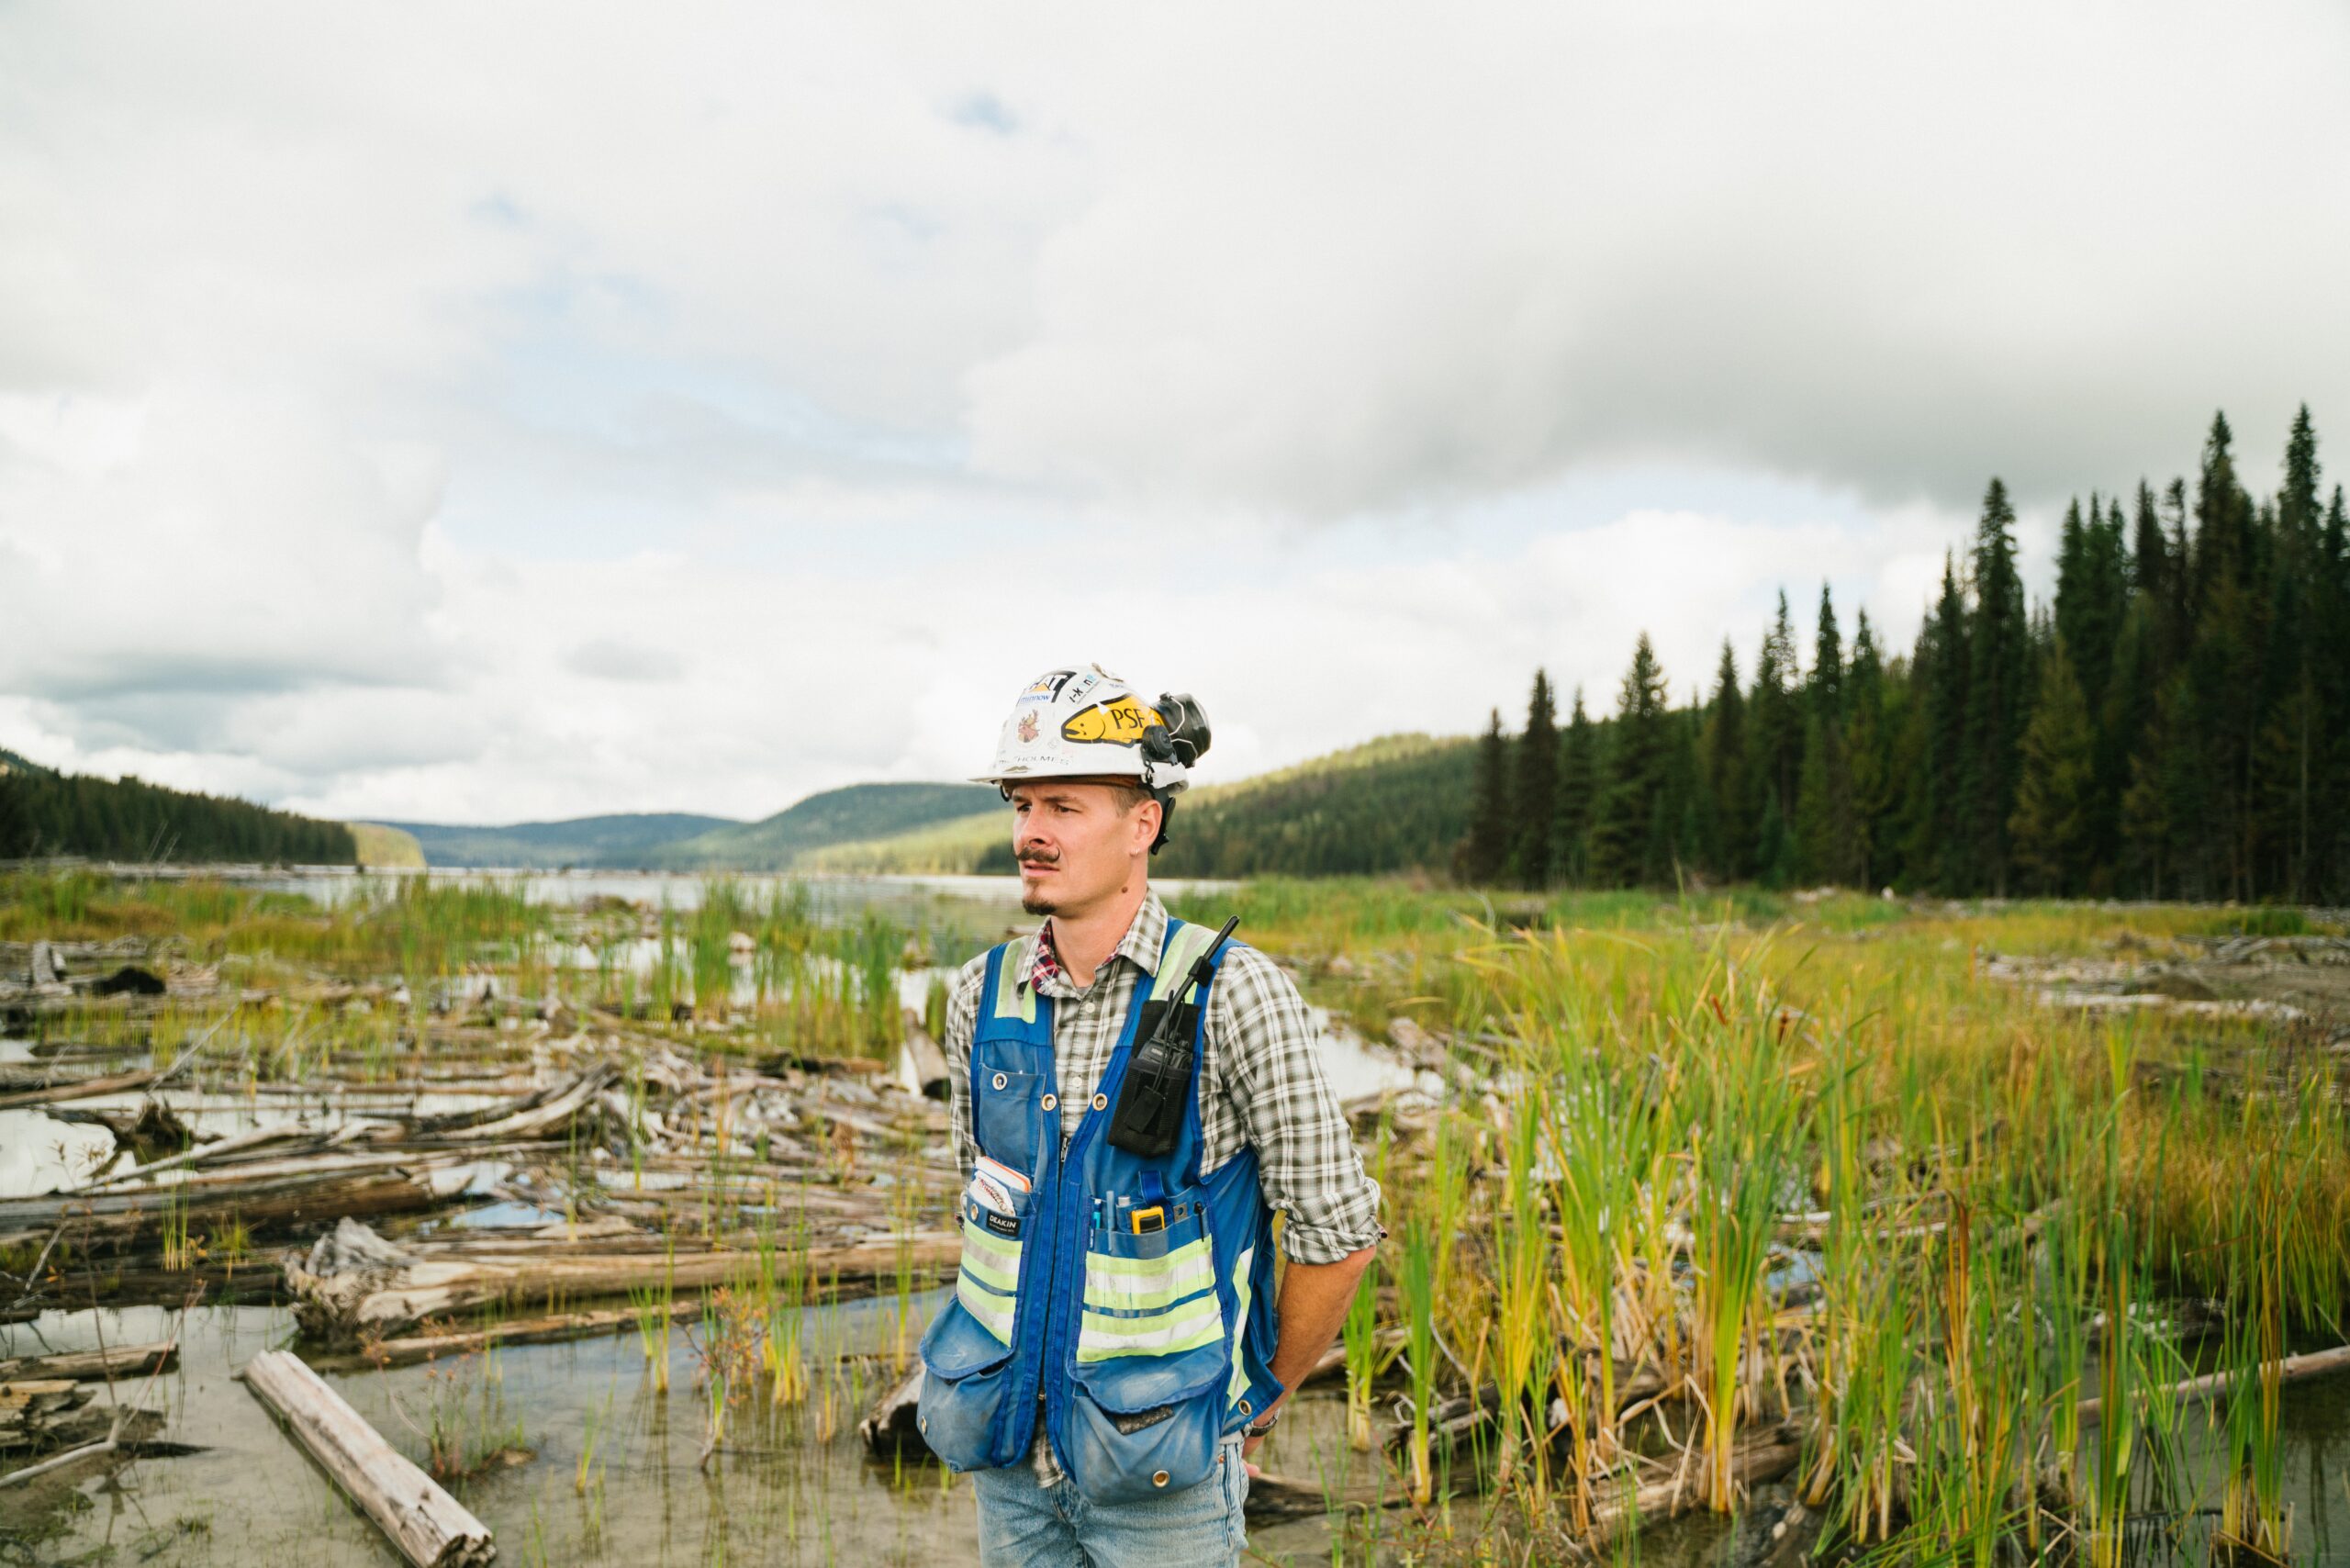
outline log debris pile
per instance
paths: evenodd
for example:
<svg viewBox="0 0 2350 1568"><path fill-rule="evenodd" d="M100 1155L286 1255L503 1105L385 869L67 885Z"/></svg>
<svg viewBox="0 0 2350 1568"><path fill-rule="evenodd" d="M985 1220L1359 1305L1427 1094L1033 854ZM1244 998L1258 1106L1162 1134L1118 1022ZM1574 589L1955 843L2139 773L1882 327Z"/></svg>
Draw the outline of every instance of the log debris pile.
<svg viewBox="0 0 2350 1568"><path fill-rule="evenodd" d="M957 1180L944 1106L871 1061L699 1061L666 1042L642 1042L623 1056L603 1036L582 1036L542 1047L501 1081L461 1081L474 1105L462 1111L404 1114L442 1084L312 1083L300 1100L250 1092L234 1109L263 1125L211 1136L140 1165L125 1156L63 1191L0 1199L0 1247L39 1249L61 1235L75 1257L105 1257L119 1288L107 1305L178 1299L191 1272L231 1287L296 1300L306 1329L327 1339L394 1333L420 1320L496 1303L512 1306L581 1304L656 1282L692 1292L721 1284L762 1244L805 1250L809 1273L854 1282L896 1268L909 1244L923 1272L953 1266L938 1231ZM140 1074L107 1074L101 1093L146 1099L106 1114L109 1123L194 1126L219 1119L223 1095ZM63 1117L98 1084L66 1084L14 1096ZM66 1282L52 1270L23 1294L64 1304Z"/></svg>

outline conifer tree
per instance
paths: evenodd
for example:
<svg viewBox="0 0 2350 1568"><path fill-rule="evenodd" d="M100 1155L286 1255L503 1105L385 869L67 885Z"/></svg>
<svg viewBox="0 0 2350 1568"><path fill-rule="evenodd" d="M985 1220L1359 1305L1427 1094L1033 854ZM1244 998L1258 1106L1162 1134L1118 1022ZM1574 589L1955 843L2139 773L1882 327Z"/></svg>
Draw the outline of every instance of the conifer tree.
<svg viewBox="0 0 2350 1568"><path fill-rule="evenodd" d="M2326 579L2315 433L2305 404L2298 411L2288 438L2284 484L2277 496L2267 613L2269 655L2263 683L2274 695L2270 718L2262 734L2261 778L2263 838L2269 856L2261 878L2300 902L2311 899L2316 850L2313 815L2326 712L2312 618Z"/></svg>
<svg viewBox="0 0 2350 1568"><path fill-rule="evenodd" d="M1655 823L1663 808L1669 745L1665 679L1645 631L1638 638L1632 664L1622 680L1608 760L1607 779L1591 833L1590 855L1594 879L1602 886L1629 885L1640 877L1650 855Z"/></svg>
<svg viewBox="0 0 2350 1568"><path fill-rule="evenodd" d="M1506 864L1511 836L1508 790L1509 748L1496 708L1490 714L1489 726L1479 745L1470 830L1460 854L1459 871L1463 880L1481 887L1499 883Z"/></svg>
<svg viewBox="0 0 2350 1568"><path fill-rule="evenodd" d="M1731 644L1725 636L1712 701L1708 708L1702 747L1704 772L1717 841L1713 847L1712 869L1723 878L1735 879L1752 874L1752 835L1757 815L1751 792L1751 770L1749 757L1745 704Z"/></svg>
<svg viewBox="0 0 2350 1568"><path fill-rule="evenodd" d="M1966 755L1968 694L1972 664L1968 642L1968 621L1953 560L1948 554L1935 607L1922 625L1913 664L1913 680L1919 689L1919 791L1908 837L1907 860L1912 880L1948 891L1965 886L1964 771Z"/></svg>
<svg viewBox="0 0 2350 1568"><path fill-rule="evenodd" d="M2190 830L2180 868L2191 896L2248 898L2255 850L2255 801L2253 787L2261 716L2262 625L2257 597L2247 577L2255 561L2254 505L2235 476L2230 429L2223 415L2215 415L2203 454L2195 503L2195 530L2188 556L2192 586L2178 742L2193 737L2188 748L2163 769L2172 785L2169 820Z"/></svg>
<svg viewBox="0 0 2350 1568"><path fill-rule="evenodd" d="M1823 582L1816 627L1815 662L1807 690L1814 711L1825 722L1841 722L1844 670L1841 639L1830 586Z"/></svg>
<svg viewBox="0 0 2350 1568"><path fill-rule="evenodd" d="M2079 890L2087 841L2087 810L2093 781L2093 738L2087 705L2060 636L2042 656L2037 701L2020 744L2022 758L2015 807L2009 824L2016 867L2029 886L2043 893L2065 893Z"/></svg>
<svg viewBox="0 0 2350 1568"><path fill-rule="evenodd" d="M1561 739L1554 859L1561 879L1580 886L1588 877L1588 836L1596 803L1600 783L1595 729L1587 716L1581 687L1574 693L1570 720Z"/></svg>
<svg viewBox="0 0 2350 1568"><path fill-rule="evenodd" d="M1559 741L1553 696L1545 670L1536 669L1526 725L1516 747L1516 773L1513 801L1511 867L1516 880L1523 887L1540 890L1554 881L1559 756Z"/></svg>
<svg viewBox="0 0 2350 1568"><path fill-rule="evenodd" d="M1799 684L1799 671L1786 599L1784 590L1779 594L1775 619L1762 644L1749 707L1750 756L1755 772L1751 790L1758 801L1766 790L1774 791L1784 807L1793 801L1798 783L1804 721L1793 689Z"/></svg>
<svg viewBox="0 0 2350 1568"><path fill-rule="evenodd" d="M23 798L23 791L12 780L13 776L4 767L0 767L0 860L28 857L35 854L37 846L32 816Z"/></svg>
<svg viewBox="0 0 2350 1568"><path fill-rule="evenodd" d="M2015 559L2014 514L2003 483L1995 476L1986 490L1972 560L1975 605L1967 628L1970 661L1966 710L1966 742L1961 786L1965 799L1965 884L2004 896L2008 888L2009 863L2007 821L2012 810L2029 693L2029 635L2023 591Z"/></svg>
<svg viewBox="0 0 2350 1568"><path fill-rule="evenodd" d="M1866 873L1859 857L1852 780L1845 747L1843 708L1844 674L1841 634L1829 587L1823 583L1817 626L1815 664L1807 687L1807 717L1796 809L1797 853L1803 877L1847 886L1857 884Z"/></svg>
<svg viewBox="0 0 2350 1568"><path fill-rule="evenodd" d="M2165 535L2152 487L2143 479L2138 486L2134 518L2131 566L2132 588L2159 602L2165 599L2168 571Z"/></svg>
<svg viewBox="0 0 2350 1568"><path fill-rule="evenodd" d="M1881 847L1903 783L1897 773L1893 750L1894 734L1888 722L1885 671L1873 628L1864 607L1857 612L1852 655L1845 684L1845 745L1851 778L1855 858L1862 887L1874 887L1889 879L1893 868L1884 858Z"/></svg>
<svg viewBox="0 0 2350 1568"><path fill-rule="evenodd" d="M2312 895L2336 902L2350 901L2350 513L2342 487L2336 485L2328 507L2314 569L2310 638L2316 677L2317 745L2311 756L2315 781L2311 791L2310 879Z"/></svg>

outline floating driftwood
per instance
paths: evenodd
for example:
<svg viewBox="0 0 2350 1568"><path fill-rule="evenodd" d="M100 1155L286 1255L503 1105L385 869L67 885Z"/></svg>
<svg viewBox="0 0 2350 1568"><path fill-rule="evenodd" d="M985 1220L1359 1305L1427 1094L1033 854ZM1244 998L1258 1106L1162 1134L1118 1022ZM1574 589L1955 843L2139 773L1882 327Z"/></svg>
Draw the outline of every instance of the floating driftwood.
<svg viewBox="0 0 2350 1568"><path fill-rule="evenodd" d="M86 1239L126 1242L142 1233L160 1233L170 1217L201 1231L215 1222L233 1220L253 1228L327 1222L345 1215L374 1215L419 1210L442 1201L420 1161L398 1157L340 1156L330 1161L290 1167L266 1162L225 1180L195 1180L165 1185L0 1201L0 1246L41 1240L63 1225L77 1246Z"/></svg>
<svg viewBox="0 0 2350 1568"><path fill-rule="evenodd" d="M477 1352L495 1347L562 1342L608 1334L643 1325L644 1312L632 1307L586 1310L504 1322L476 1329L420 1334L387 1339L364 1341L356 1350L327 1352L312 1359L315 1366L330 1370L403 1367ZM704 1308L700 1297L689 1295L670 1303L665 1313L673 1321L699 1316Z"/></svg>
<svg viewBox="0 0 2350 1568"><path fill-rule="evenodd" d="M910 1009L904 1012L904 1036L898 1064L899 1082L911 1092L938 1102L947 1102L950 1092L949 1067L942 1048L927 1034L920 1014Z"/></svg>
<svg viewBox="0 0 2350 1568"><path fill-rule="evenodd" d="M902 1380L884 1394L859 1425L858 1431L869 1452L876 1458L891 1459L902 1456L927 1458L929 1451L919 1428L919 1403L924 1373L918 1362Z"/></svg>
<svg viewBox="0 0 2350 1568"><path fill-rule="evenodd" d="M287 1260L284 1271L303 1332L329 1343L392 1333L423 1320L480 1306L551 1300L583 1302L651 1289L700 1292L746 1278L772 1260L748 1249L617 1250L601 1237L582 1244L551 1240L436 1241L402 1249L386 1242L364 1225L345 1218L303 1259ZM792 1251L786 1260L808 1280L867 1279L905 1269L924 1277L950 1271L959 1258L959 1240L946 1232L880 1235L854 1245Z"/></svg>
<svg viewBox="0 0 2350 1568"><path fill-rule="evenodd" d="M2350 1371L2350 1344L2322 1351L2286 1357L2244 1374L2256 1380L2262 1373L2273 1368L2280 1383L2291 1383ZM2143 1398L2163 1397L2175 1401L2213 1397L2224 1393L2239 1374L2221 1372L2192 1378L2137 1396ZM2076 1408L2077 1420L2085 1426L2101 1420L2103 1401L2098 1397L2081 1400Z"/></svg>
<svg viewBox="0 0 2350 1568"><path fill-rule="evenodd" d="M127 1414L94 1403L97 1386L64 1377L0 1383L0 1451L39 1451L89 1443L106 1438L143 1439L161 1428L162 1418L151 1412L135 1411Z"/></svg>
<svg viewBox="0 0 2350 1568"><path fill-rule="evenodd" d="M62 1435L78 1425L81 1413L92 1399L94 1391L71 1379L48 1378L17 1380L0 1383L0 1450L51 1447L67 1439Z"/></svg>
<svg viewBox="0 0 2350 1568"><path fill-rule="evenodd" d="M175 1339L151 1343L0 1360L0 1383L46 1380L83 1382L134 1376L169 1370L177 1363L178 1349Z"/></svg>
<svg viewBox="0 0 2350 1568"><path fill-rule="evenodd" d="M492 1562L497 1551L488 1528L397 1450L292 1351L263 1351L249 1361L240 1375L328 1474L385 1532L406 1559L417 1568L472 1568Z"/></svg>
<svg viewBox="0 0 2350 1568"><path fill-rule="evenodd" d="M141 1090L153 1082L159 1074L151 1070L142 1070L104 1076L84 1078L0 1094L0 1110L46 1105Z"/></svg>
<svg viewBox="0 0 2350 1568"><path fill-rule="evenodd" d="M1250 1479L1246 1511L1259 1522L1324 1517L1336 1507L1362 1509L1409 1506L1409 1488L1399 1480L1360 1483L1347 1488L1326 1487L1318 1483L1261 1471ZM1702 1478L1694 1473L1653 1481L1628 1491L1620 1486L1600 1489L1593 1508L1592 1545L1602 1545L1628 1525L1651 1523L1706 1506ZM1801 1455L1801 1442L1790 1427L1777 1423L1749 1435L1731 1454L1731 1475L1738 1486L1750 1489L1784 1477L1794 1469ZM1558 1484L1563 1490L1573 1484L1564 1480Z"/></svg>

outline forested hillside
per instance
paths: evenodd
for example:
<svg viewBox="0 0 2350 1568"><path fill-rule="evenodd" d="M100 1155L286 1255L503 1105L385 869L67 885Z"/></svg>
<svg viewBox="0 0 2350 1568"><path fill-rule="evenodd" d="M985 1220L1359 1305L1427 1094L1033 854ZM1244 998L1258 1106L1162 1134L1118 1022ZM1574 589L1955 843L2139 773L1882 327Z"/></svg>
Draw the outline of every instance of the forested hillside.
<svg viewBox="0 0 2350 1568"><path fill-rule="evenodd" d="M2029 606L2017 568L2013 511L2002 483L1991 480L1972 545L1948 558L1938 600L1908 653L1883 648L1863 612L1847 635L1823 588L1810 666L1803 667L1785 597L1747 680L1727 640L1704 703L1674 709L1655 654L1643 635L1608 714L1591 714L1579 692L1561 723L1556 696L1538 671L1523 729L1506 735L1495 712L1479 746L1471 822L1456 869L1468 880L1619 885L1703 879L1899 887L1954 893L2038 893L2350 902L2350 551L2342 487L2322 498L2315 436L2306 409L2292 424L2277 492L2258 497L2246 486L2225 417L2214 418L2194 478L2074 502L2065 516L2053 603Z"/></svg>
<svg viewBox="0 0 2350 1568"><path fill-rule="evenodd" d="M1328 875L1446 868L1467 826L1474 752L1469 741L1413 734L1387 737L1297 767L1202 791L1179 803L1169 843L1153 866L1166 876ZM1009 847L1001 853L1009 869Z"/></svg>
<svg viewBox="0 0 2350 1568"><path fill-rule="evenodd" d="M650 849L636 864L677 869L778 870L791 868L811 853L837 844L884 837L978 813L1001 803L993 787L968 784L910 782L857 784L817 793L768 818L752 823L732 823Z"/></svg>
<svg viewBox="0 0 2350 1568"><path fill-rule="evenodd" d="M234 799L175 790L127 777L119 780L62 774L28 764L11 755L9 764L0 767L0 859L63 854L120 861L235 862L350 865L357 857L353 836L347 825L284 812Z"/></svg>
<svg viewBox="0 0 2350 1568"><path fill-rule="evenodd" d="M1467 823L1473 752L1468 740L1406 734L1385 737L1279 771L1192 790L1179 801L1168 844L1153 862L1153 874L1172 877L1370 874L1449 866ZM974 868L982 872L1012 872L1014 868L1007 816Z"/></svg>

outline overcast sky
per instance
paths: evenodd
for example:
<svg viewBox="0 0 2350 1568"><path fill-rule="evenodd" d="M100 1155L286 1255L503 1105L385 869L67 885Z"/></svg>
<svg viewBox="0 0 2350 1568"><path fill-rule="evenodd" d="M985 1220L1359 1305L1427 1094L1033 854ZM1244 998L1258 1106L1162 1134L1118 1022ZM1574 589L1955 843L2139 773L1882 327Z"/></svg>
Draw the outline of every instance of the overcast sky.
<svg viewBox="0 0 2350 1568"><path fill-rule="evenodd" d="M1467 731L1521 706L1536 665L1604 708L1642 627L1684 697L1730 633L1747 668L1782 584L1807 627L1823 578L1904 644L1994 472L2018 491L2035 588L2065 497L2180 473L2223 406L2256 488L2271 488L2292 408L2311 405L2333 483L2350 456L2350 9L2339 5L1557 6L1139 6L41 5L0 7L0 745L67 767L231 791L331 815L478 822L659 808L760 816L821 787L977 771L1011 699L1038 669L1087 661L1203 698L1217 730L1206 777L1237 777L1393 730Z"/></svg>

